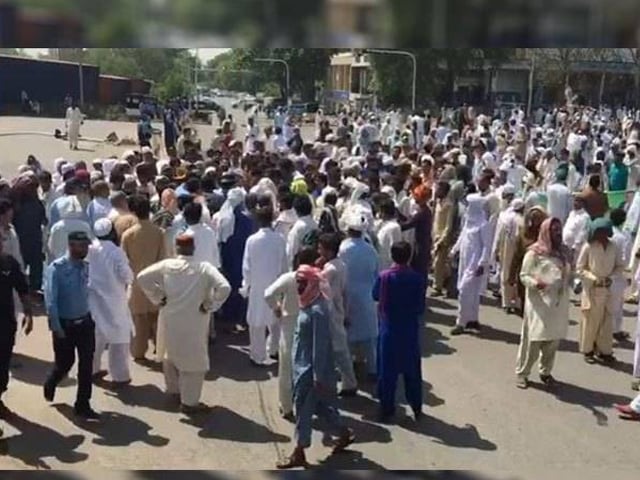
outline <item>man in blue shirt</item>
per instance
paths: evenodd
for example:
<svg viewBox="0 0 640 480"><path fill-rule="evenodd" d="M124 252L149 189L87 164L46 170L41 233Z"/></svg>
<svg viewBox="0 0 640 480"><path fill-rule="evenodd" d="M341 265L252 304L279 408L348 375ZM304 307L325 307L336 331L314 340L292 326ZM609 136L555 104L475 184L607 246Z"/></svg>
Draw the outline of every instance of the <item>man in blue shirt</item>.
<svg viewBox="0 0 640 480"><path fill-rule="evenodd" d="M47 277L45 298L50 329L53 333L54 367L44 385L44 396L47 401L53 402L58 383L67 375L74 363L76 350L78 358L78 385L75 412L80 417L94 421L100 417L90 406L92 387L92 365L95 346L95 325L91 317L88 302L88 265L86 261L90 240L86 232L71 232L68 236L68 254L54 261L47 269Z"/></svg>

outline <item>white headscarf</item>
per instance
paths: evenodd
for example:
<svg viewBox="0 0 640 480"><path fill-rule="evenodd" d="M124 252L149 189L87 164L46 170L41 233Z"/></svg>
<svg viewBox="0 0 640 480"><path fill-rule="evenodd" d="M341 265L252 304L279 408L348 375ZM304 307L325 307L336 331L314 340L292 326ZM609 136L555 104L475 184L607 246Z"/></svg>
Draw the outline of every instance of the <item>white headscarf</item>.
<svg viewBox="0 0 640 480"><path fill-rule="evenodd" d="M219 238L222 243L226 242L234 233L235 223L235 216L234 212L235 208L243 202L245 197L245 192L241 187L235 187L228 191L227 198L221 208L217 215L218 222L218 228Z"/></svg>
<svg viewBox="0 0 640 480"><path fill-rule="evenodd" d="M478 193L473 194L469 194L466 199L467 205L465 212L465 218L464 229L469 230L482 228L487 222L487 199Z"/></svg>
<svg viewBox="0 0 640 480"><path fill-rule="evenodd" d="M75 195L63 197L57 204L57 207L59 214L61 220L80 219L83 217L84 212L81 203Z"/></svg>
<svg viewBox="0 0 640 480"><path fill-rule="evenodd" d="M360 200L364 194L368 194L370 190L368 186L361 182L354 182L350 199L350 202L353 204Z"/></svg>
<svg viewBox="0 0 640 480"><path fill-rule="evenodd" d="M277 202L278 190L274 182L268 177L263 177L265 178L260 179L256 185L251 188L250 192L259 195L266 195L270 197L274 213L277 209Z"/></svg>
<svg viewBox="0 0 640 480"><path fill-rule="evenodd" d="M344 222L347 229L355 231L362 232L366 231L368 227L367 219L365 215L357 209L353 209L345 215Z"/></svg>

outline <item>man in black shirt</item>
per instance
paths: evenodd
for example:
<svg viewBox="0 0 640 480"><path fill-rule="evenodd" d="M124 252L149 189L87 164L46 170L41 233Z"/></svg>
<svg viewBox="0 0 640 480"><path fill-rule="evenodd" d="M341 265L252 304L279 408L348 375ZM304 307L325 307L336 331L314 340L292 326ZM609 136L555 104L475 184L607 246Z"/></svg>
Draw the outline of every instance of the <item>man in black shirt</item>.
<svg viewBox="0 0 640 480"><path fill-rule="evenodd" d="M31 332L33 325L31 306L28 300L28 283L17 260L13 256L3 253L2 248L2 242L0 238L0 415L4 413L6 409L1 399L2 394L7 390L9 375L10 362L13 350L17 328L17 322L15 314L14 290L18 292L23 305L24 317L23 326L27 335Z"/></svg>

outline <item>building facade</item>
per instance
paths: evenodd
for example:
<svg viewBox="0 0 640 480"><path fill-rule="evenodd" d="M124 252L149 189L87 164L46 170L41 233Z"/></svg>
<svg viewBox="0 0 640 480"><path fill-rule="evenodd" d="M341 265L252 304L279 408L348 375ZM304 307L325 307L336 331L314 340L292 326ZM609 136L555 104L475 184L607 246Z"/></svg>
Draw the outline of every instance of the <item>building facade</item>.
<svg viewBox="0 0 640 480"><path fill-rule="evenodd" d="M375 104L375 95L368 89L373 75L371 65L366 55L361 55L354 52L343 52L332 56L327 77L323 100L325 111L334 112L342 109L353 110L360 110L365 107L372 108Z"/></svg>

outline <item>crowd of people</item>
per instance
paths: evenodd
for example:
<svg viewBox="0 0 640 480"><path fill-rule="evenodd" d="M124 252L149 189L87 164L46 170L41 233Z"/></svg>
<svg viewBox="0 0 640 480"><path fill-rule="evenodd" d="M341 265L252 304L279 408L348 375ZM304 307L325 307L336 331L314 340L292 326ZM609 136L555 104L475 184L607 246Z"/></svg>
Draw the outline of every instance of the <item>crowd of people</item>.
<svg viewBox="0 0 640 480"><path fill-rule="evenodd" d="M318 111L313 141L303 138L300 126L280 108L262 130L255 115L249 117L243 137L230 115L222 120L210 145L203 145L196 128L184 123L165 139L166 155L158 156L142 136L140 150L86 164L56 159L51 174L32 156L11 181L0 179L0 217L3 312L0 359L0 392L5 392L20 309L30 332L34 302L45 302L56 362L43 387L45 399L53 401L57 386L78 359L77 415L94 421L100 418L90 404L93 383L108 380L117 389L131 383L130 361L162 363L167 393L190 415L207 411L200 394L209 364L209 348L218 333L249 332L248 365L255 369L278 363L278 399L282 416L295 424L295 448L280 468L305 466L314 414L326 420L336 436L335 451L341 451L354 441L354 432L344 426L337 407L336 396L353 397L366 384L374 385L381 421L390 421L396 412L397 376L403 375L406 400L418 422L423 414L420 331L429 297L458 298L458 315L451 336L480 331L480 298L488 292L499 299L506 313L522 315L522 331L515 363L515 386L525 389L537 362L541 382L551 389L556 351L568 332L571 301L580 308L579 346L586 363L614 364L614 345L630 340L622 326L624 301L638 302L640 243L640 168L638 161L640 119L636 110L580 107L568 100L565 106L527 116L520 108L490 116L466 108L451 112L405 114L395 111L325 116ZM624 418L640 420L640 396L627 405L615 405ZM640 332L635 332L634 389L640 387ZM107 351L107 370L101 359Z"/></svg>

